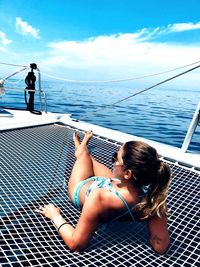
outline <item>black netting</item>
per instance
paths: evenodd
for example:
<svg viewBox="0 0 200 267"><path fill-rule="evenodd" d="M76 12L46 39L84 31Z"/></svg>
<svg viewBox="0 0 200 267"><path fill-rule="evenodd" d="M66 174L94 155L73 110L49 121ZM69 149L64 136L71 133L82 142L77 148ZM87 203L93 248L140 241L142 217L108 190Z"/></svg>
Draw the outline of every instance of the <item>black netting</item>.
<svg viewBox="0 0 200 267"><path fill-rule="evenodd" d="M199 209L200 175L196 172L177 165L171 164L174 175L168 198L168 205L171 210L171 215L169 221L169 227L172 244L168 252L161 256L153 252L148 243L148 232L146 223L122 222L113 222L102 227L98 230L92 240L88 249L82 253L74 253L70 252L59 236L51 222L33 211L41 204L53 203L61 208L63 214L74 226L79 218L79 213L70 201L67 192L67 183L74 161L74 148L72 140L73 129L59 125L44 126L0 132L0 178L1 206L0 213L1 219L0 223L1 235L0 244L1 248L0 255L0 266L132 266L199 266L199 242ZM90 152L100 161L111 168L111 163L110 159L113 152L118 148L120 144L94 136L90 143Z"/></svg>

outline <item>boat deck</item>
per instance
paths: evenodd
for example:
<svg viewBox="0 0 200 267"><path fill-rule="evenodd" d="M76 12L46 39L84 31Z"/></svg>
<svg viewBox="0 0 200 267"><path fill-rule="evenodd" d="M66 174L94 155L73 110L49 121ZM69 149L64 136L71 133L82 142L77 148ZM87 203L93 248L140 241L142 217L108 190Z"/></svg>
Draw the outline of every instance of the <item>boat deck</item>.
<svg viewBox="0 0 200 267"><path fill-rule="evenodd" d="M185 166L181 166L176 163L170 162L173 173L173 178L168 197L168 206L172 212L169 220L169 228L171 239L171 246L165 255L158 255L150 247L148 241L148 230L145 222L117 221L101 226L94 236L87 250L81 253L73 253L66 246L49 220L34 212L35 208L51 202L60 207L65 218L75 226L80 214L71 202L67 194L67 183L74 161L74 147L72 139L74 128L60 124L51 124L10 130L0 131L0 148L1 152L0 169L0 176L1 206L0 215L1 241L0 262L2 267L13 266L118 266L135 266L139 267L150 266L199 266L200 244L199 234L200 230L199 210L200 204L200 171ZM120 143L95 135L90 142L90 151L94 157L111 168L112 164L110 160L112 153L120 147Z"/></svg>

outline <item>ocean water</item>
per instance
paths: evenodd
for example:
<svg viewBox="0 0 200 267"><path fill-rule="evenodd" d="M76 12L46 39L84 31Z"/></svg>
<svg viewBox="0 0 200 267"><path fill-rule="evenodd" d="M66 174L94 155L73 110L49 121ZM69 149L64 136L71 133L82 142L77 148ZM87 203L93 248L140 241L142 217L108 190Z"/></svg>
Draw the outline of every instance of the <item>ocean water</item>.
<svg viewBox="0 0 200 267"><path fill-rule="evenodd" d="M200 100L200 90L190 88L186 89L182 89L173 84L168 87L160 86L143 93L123 102L113 106L112 103L131 95L145 88L139 84L135 90L134 86L126 83L104 84L86 84L71 83L56 81L42 81L42 88L45 92L47 97L47 108L48 112L68 113L74 118L82 120L109 128L175 146L181 147L197 105ZM0 105L21 108L26 108L23 91L6 90L6 93L0 97ZM189 150L200 153L200 126L198 126L192 140ZM22 83L18 87L23 88L26 86ZM38 110L38 104L34 107Z"/></svg>

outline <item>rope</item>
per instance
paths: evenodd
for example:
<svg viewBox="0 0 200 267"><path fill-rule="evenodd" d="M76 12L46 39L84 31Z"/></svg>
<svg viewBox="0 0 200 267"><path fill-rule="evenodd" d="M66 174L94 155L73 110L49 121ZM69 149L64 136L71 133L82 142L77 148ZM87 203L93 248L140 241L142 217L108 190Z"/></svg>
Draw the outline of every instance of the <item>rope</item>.
<svg viewBox="0 0 200 267"><path fill-rule="evenodd" d="M84 120L89 115L93 115L97 113L97 112L101 110L105 110L105 109L116 105L117 104L121 103L140 94L156 87L169 81L179 77L196 69L200 67L200 65L198 65L190 69L180 73L176 75L164 80L149 87L139 91L131 95L119 100L108 105L102 106L104 107L99 108L92 112L88 112L84 117L80 117L80 120Z"/></svg>
<svg viewBox="0 0 200 267"><path fill-rule="evenodd" d="M127 78L120 79L116 80L109 80L95 81L87 80L89 81L77 80L73 80L65 78L55 76L48 74L44 72L41 72L43 75L54 79L68 82L73 83L113 83L129 81L134 80L146 78L160 75L174 71L184 68L194 65L198 63L200 63L200 61L196 61L196 62L191 63L183 66L172 69L171 69L161 72L151 74L141 75L143 76L138 76Z"/></svg>
<svg viewBox="0 0 200 267"><path fill-rule="evenodd" d="M24 68L11 74L8 76L2 79L3 81L3 82L8 79L15 75L28 69L28 67L24 67Z"/></svg>
<svg viewBox="0 0 200 267"><path fill-rule="evenodd" d="M2 62L0 62L0 65L4 65L17 67L21 67L28 68L28 66L22 65L13 64Z"/></svg>
<svg viewBox="0 0 200 267"><path fill-rule="evenodd" d="M6 80L7 85L8 84L15 85L19 84L22 80L24 80L26 73L27 72L22 73L21 79L20 77L17 81L12 81Z"/></svg>
<svg viewBox="0 0 200 267"><path fill-rule="evenodd" d="M51 75L44 72L41 72L42 75L58 80L60 80L73 83L113 83L129 81L134 80L146 78L160 75L178 70L184 68L200 63L200 61L196 61L196 62L191 63L183 66L171 69L161 72L139 76L132 77L128 78L124 78L116 80L112 80L92 81L91 80L85 81L68 79ZM4 62L0 62L0 65L6 65L10 66L21 67L25 68L24 70L29 68L28 66L13 64L6 63ZM9 76L3 79L3 80L7 79L11 76ZM16 73L12 74L12 76L18 73L17 71ZM21 72L22 70L18 71Z"/></svg>
<svg viewBox="0 0 200 267"><path fill-rule="evenodd" d="M22 91L35 92L40 91L36 89L34 90L22 88L17 88L9 87L5 86L7 87L2 87L6 90L12 90L21 92Z"/></svg>

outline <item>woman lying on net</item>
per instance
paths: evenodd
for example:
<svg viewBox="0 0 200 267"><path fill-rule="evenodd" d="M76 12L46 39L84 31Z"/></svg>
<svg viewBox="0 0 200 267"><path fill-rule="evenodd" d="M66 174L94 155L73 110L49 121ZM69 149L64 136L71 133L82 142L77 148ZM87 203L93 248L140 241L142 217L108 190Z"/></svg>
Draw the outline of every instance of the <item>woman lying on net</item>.
<svg viewBox="0 0 200 267"><path fill-rule="evenodd" d="M141 220L147 219L149 228L150 238L150 243L154 250L161 254L165 253L170 244L170 240L167 225L167 215L166 198L171 176L171 172L169 166L165 163L159 160L156 150L152 147L145 143L137 141L132 141L125 143L113 157L113 173L105 166L94 159L89 153L87 145L92 136L92 131L85 134L82 142L80 142L80 138L76 132L74 135L75 153L76 161L73 168L68 186L69 195L74 204L78 209L82 209L80 218L75 228L64 219L61 214L60 209L51 204L46 205L36 210L39 213L52 220L62 238L68 247L74 251L80 251L87 247L92 236L97 229L100 223L105 223L115 218L127 210L133 216L129 208L134 207L133 212L139 214ZM146 194L142 193L142 188L148 185Z"/></svg>

